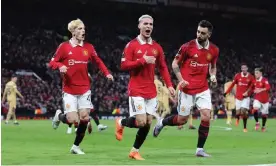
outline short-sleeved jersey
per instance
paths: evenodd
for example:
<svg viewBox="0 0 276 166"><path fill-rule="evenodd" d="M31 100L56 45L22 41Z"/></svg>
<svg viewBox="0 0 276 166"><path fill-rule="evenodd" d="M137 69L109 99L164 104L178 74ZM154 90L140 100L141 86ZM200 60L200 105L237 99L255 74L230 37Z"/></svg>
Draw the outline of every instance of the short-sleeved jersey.
<svg viewBox="0 0 276 166"><path fill-rule="evenodd" d="M16 82L10 81L6 84L5 89L7 97L7 100L10 101L16 101L16 97L17 91L18 93L17 87L15 83Z"/></svg>
<svg viewBox="0 0 276 166"><path fill-rule="evenodd" d="M75 95L79 95L83 94L89 90L90 90L90 80L88 74L88 70L87 66L89 61L96 62L97 65L104 74L105 75L109 74L108 70L102 61L98 56L92 44L85 42L79 45L73 44L72 40L60 44L55 54L48 65L53 69L58 69L64 65L64 66L68 67L67 71L63 76L62 74L63 80L63 91L67 93Z"/></svg>
<svg viewBox="0 0 276 166"><path fill-rule="evenodd" d="M270 85L267 79L263 77L262 77L258 79L254 79L253 81L252 88L253 91L257 89L261 89L265 88L265 91L263 91L254 95L254 99L257 100L262 103L266 103L269 102L269 95Z"/></svg>
<svg viewBox="0 0 276 166"><path fill-rule="evenodd" d="M225 98L225 102L230 103L235 103L235 99L236 87L235 89L236 85L231 91L231 92L227 94ZM228 81L230 82L226 82L224 85L224 91L225 93L230 86L231 86L232 82L233 81Z"/></svg>
<svg viewBox="0 0 276 166"><path fill-rule="evenodd" d="M154 83L156 87L157 94L157 98L160 102L162 99L162 90L163 84L160 80L156 79L155 78Z"/></svg>
<svg viewBox="0 0 276 166"><path fill-rule="evenodd" d="M183 92L193 95L204 91L208 89L208 82L207 78L209 71L209 66L210 64L215 65L217 61L219 54L219 50L217 46L208 41L207 46L204 48L200 46L196 39L183 44L176 55L176 60L177 58L180 64L180 71L183 78L185 80L189 82L189 85L183 88L182 89Z"/></svg>
<svg viewBox="0 0 276 166"><path fill-rule="evenodd" d="M229 93L232 89L234 86L235 84L236 86L236 99L241 100L244 98L243 94L247 91L249 91L254 78L250 73L247 73L245 76L243 73L240 73L236 74L232 83L228 89L227 89L226 93Z"/></svg>
<svg viewBox="0 0 276 166"><path fill-rule="evenodd" d="M165 82L168 87L172 87L171 79L168 70L165 60L164 52L161 46L156 42L150 39L147 43L142 40L140 36L129 42L124 49L123 56L121 60L121 69L124 70L130 71L130 79L128 87L128 92L129 96L139 96L148 99L153 98L157 96L156 88L154 82L155 68L157 67L159 70L161 75ZM147 56L154 56L156 59L155 64L147 64L143 57L146 53Z"/></svg>

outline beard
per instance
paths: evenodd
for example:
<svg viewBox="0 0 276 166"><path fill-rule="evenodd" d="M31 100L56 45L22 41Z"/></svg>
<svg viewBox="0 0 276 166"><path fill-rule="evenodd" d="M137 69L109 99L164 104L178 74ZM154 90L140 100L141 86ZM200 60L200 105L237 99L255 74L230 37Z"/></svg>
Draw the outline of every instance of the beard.
<svg viewBox="0 0 276 166"><path fill-rule="evenodd" d="M197 39L200 44L202 44L207 41L207 37L206 39L198 38Z"/></svg>

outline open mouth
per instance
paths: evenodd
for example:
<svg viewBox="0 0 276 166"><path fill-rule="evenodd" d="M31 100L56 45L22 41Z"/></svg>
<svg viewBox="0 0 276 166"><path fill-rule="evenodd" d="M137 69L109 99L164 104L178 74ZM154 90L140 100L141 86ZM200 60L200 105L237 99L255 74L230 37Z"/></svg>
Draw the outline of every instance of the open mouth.
<svg viewBox="0 0 276 166"><path fill-rule="evenodd" d="M85 34L80 35L83 37L85 37Z"/></svg>
<svg viewBox="0 0 276 166"><path fill-rule="evenodd" d="M149 30L144 31L147 33L148 33L152 32Z"/></svg>

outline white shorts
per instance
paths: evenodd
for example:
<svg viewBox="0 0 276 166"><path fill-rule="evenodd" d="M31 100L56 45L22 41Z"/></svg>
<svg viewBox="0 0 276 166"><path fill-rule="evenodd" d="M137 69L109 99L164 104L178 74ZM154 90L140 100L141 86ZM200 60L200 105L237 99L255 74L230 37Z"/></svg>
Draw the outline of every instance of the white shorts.
<svg viewBox="0 0 276 166"><path fill-rule="evenodd" d="M260 101L256 100L254 100L253 104L253 108L258 110L263 114L268 114L269 112L269 103L268 102L266 103L261 103Z"/></svg>
<svg viewBox="0 0 276 166"><path fill-rule="evenodd" d="M140 114L145 114L147 113L155 116L156 117L158 116L157 112L158 104L157 98L147 99L146 99L142 97L131 97L130 95L129 100L129 111L130 117Z"/></svg>
<svg viewBox="0 0 276 166"><path fill-rule="evenodd" d="M195 104L197 108L197 109L201 110L203 109L207 109L211 110L212 108L211 97L211 93L209 89L205 91L194 95L190 95L185 93L181 91L178 95L178 106L177 108L178 114L182 116L186 116L190 115L191 110Z"/></svg>
<svg viewBox="0 0 276 166"><path fill-rule="evenodd" d="M245 108L249 110L250 104L250 97L247 97L241 100L236 99L235 101L236 105L236 110L238 110L242 108Z"/></svg>
<svg viewBox="0 0 276 166"><path fill-rule="evenodd" d="M93 107L93 105L91 101L91 92L89 89L87 92L82 95L75 95L69 94L65 92L64 91L63 96L64 112L65 114L69 112L78 112L79 109L92 109Z"/></svg>

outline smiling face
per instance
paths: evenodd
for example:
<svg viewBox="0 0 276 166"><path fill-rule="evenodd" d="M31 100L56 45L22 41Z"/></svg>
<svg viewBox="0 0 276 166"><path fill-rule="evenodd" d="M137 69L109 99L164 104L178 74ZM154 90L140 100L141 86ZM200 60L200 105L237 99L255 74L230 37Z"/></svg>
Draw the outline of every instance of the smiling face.
<svg viewBox="0 0 276 166"><path fill-rule="evenodd" d="M139 22L138 28L140 29L140 35L142 35L145 39L146 37L146 39L151 37L151 34L153 30L153 19L148 17L144 17L146 18L142 18Z"/></svg>

